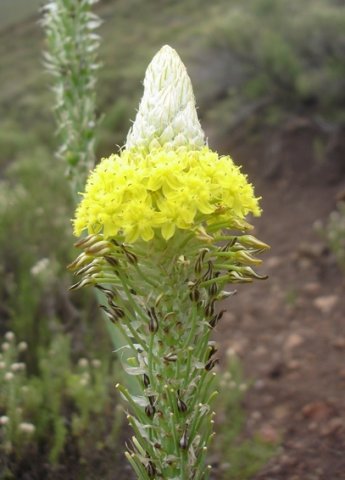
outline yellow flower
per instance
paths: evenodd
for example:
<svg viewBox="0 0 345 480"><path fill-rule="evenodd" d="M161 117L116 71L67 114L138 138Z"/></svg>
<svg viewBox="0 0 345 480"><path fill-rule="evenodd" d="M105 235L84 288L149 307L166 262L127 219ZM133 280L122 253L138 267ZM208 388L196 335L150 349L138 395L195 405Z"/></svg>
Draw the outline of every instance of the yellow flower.
<svg viewBox="0 0 345 480"><path fill-rule="evenodd" d="M171 151L162 147L149 151L138 148L132 148L102 160L89 177L83 198L77 210L74 222L75 235L79 235L85 230L91 233L103 232L106 238L123 235L126 242L132 243L139 239L150 241L155 235L162 236L167 240L173 236L178 228L193 230L197 227L204 226L221 220L231 225L235 219L242 219L249 213L260 215L258 200L254 195L253 188L228 155L221 157L207 147L195 150L183 146Z"/></svg>

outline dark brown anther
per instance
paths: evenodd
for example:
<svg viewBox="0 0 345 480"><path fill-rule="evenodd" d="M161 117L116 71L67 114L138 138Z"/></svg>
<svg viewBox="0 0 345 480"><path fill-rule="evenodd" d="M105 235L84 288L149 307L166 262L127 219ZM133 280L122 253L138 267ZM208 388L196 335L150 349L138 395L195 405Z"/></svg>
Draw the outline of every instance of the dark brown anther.
<svg viewBox="0 0 345 480"><path fill-rule="evenodd" d="M160 448L161 450L161 443L160 445L157 441L154 445L155 448L159 450Z"/></svg>
<svg viewBox="0 0 345 480"><path fill-rule="evenodd" d="M185 450L186 449L188 448L188 441L187 430L185 430L180 440L179 444L181 448Z"/></svg>
<svg viewBox="0 0 345 480"><path fill-rule="evenodd" d="M155 477L156 473L156 468L154 464L151 460L149 460L146 466L146 470L149 477L151 478Z"/></svg>
<svg viewBox="0 0 345 480"><path fill-rule="evenodd" d="M178 409L181 413L185 413L187 410L187 406L185 402L178 397L177 400L177 405Z"/></svg>
<svg viewBox="0 0 345 480"><path fill-rule="evenodd" d="M152 406L155 404L155 397L153 395L149 395L148 398L149 401Z"/></svg>
<svg viewBox="0 0 345 480"><path fill-rule="evenodd" d="M131 294L136 296L137 294L137 292L132 288L131 287L130 292Z"/></svg>
<svg viewBox="0 0 345 480"><path fill-rule="evenodd" d="M219 363L219 360L217 359L210 359L205 365L205 370L210 371L215 367L215 365Z"/></svg>
<svg viewBox="0 0 345 480"><path fill-rule="evenodd" d="M148 310L148 314L150 318L149 323L149 330L151 333L155 333L157 332L159 327L158 320L154 307L152 307Z"/></svg>
<svg viewBox="0 0 345 480"><path fill-rule="evenodd" d="M217 352L217 348L213 345L212 344L209 352L208 359L209 361L213 355Z"/></svg>
<svg viewBox="0 0 345 480"><path fill-rule="evenodd" d="M213 265L211 261L208 261L207 263L208 267L206 272L205 273L202 278L203 281L207 281L212 279L213 271Z"/></svg>
<svg viewBox="0 0 345 480"><path fill-rule="evenodd" d="M143 377L143 381L145 388L148 388L150 384L150 380L147 374L144 374Z"/></svg>
<svg viewBox="0 0 345 480"><path fill-rule="evenodd" d="M105 255L104 257L107 262L112 266L117 267L119 266L119 264L118 260L113 257L109 256L110 255Z"/></svg>
<svg viewBox="0 0 345 480"><path fill-rule="evenodd" d="M156 410L154 405L149 404L145 407L145 411L146 415L150 418L153 418L155 414Z"/></svg>
<svg viewBox="0 0 345 480"><path fill-rule="evenodd" d="M223 315L226 311L227 310L223 310L213 316L209 323L209 324L213 329L216 326L221 319Z"/></svg>
<svg viewBox="0 0 345 480"><path fill-rule="evenodd" d="M214 313L214 308L215 300L211 300L206 306L205 309L205 313L206 317L212 317Z"/></svg>

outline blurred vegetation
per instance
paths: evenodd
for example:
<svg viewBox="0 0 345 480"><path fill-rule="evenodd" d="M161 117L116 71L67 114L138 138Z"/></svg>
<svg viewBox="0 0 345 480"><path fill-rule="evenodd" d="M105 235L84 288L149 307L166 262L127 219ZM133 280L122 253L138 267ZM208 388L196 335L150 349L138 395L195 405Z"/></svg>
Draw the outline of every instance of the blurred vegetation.
<svg viewBox="0 0 345 480"><path fill-rule="evenodd" d="M268 441L257 434L250 436L245 433L246 427L246 414L243 403L248 386L245 382L241 364L238 358L230 351L227 360L227 365L221 375L219 375L218 387L220 394L217 401L216 410L218 414L217 435L214 443L214 447L221 461L220 468L220 476L225 480L247 480L257 473L278 450L278 446L276 441Z"/></svg>
<svg viewBox="0 0 345 480"><path fill-rule="evenodd" d="M315 227L316 230L324 240L335 258L340 268L345 274L345 202L343 201L338 203L337 208L329 216L328 221L324 226L320 221L316 222Z"/></svg>
<svg viewBox="0 0 345 480"><path fill-rule="evenodd" d="M230 0L224 14L220 18L211 41L214 45L231 52L234 62L233 67L238 76L233 76L233 84L227 93L227 103L231 111L239 111L246 105L249 116L269 105L269 114L266 118L276 125L285 113L306 114L314 116L321 121L344 125L345 119L344 109L345 103L345 63L344 59L345 41L345 12L343 3L336 0L306 0L302 2L298 0L244 0L240 2ZM220 111L224 112L225 103ZM220 113L216 107L216 116Z"/></svg>
<svg viewBox="0 0 345 480"><path fill-rule="evenodd" d="M105 436L116 443L116 429L122 416L114 417L114 392L108 385L113 378L108 338L94 302L88 292L73 294L73 301L66 292L72 281L64 268L74 256L70 221L73 204L62 163L53 158L57 143L52 112L53 95L50 89L50 79L43 70L43 34L36 21L28 19L39 2L28 0L2 0L0 7L0 174L0 272L3 280L0 286L0 336L13 329L19 343L3 340L9 347L2 351L0 363L6 365L0 372L0 433L2 446L16 447L17 452L31 451L27 440L33 437L48 459L55 463L63 453L67 434L73 435L82 457L93 442L98 444ZM98 111L102 120L97 128L97 157L109 154L123 144L142 91L141 83L145 69L152 56L163 44L168 43L178 50L191 75L203 124L215 141L239 125L245 127L253 121L278 126L288 115L309 115L331 130L345 124L345 10L340 0L215 0L189 0L185 2L146 0L101 0L97 12L104 21L99 33L102 37ZM223 382L220 406L224 413L217 444L218 451L228 465L223 468L225 478L246 479L253 473L243 465L258 469L272 453L273 449L255 438L230 449L245 426L242 408L243 390L228 385L237 378L240 386L243 381L236 367ZM330 219L327 229L328 240L340 263L344 264L344 210L342 206ZM78 358L100 358L102 367L98 370L90 362L78 364ZM115 430L103 425L98 414L102 409ZM34 431L17 429L22 422L34 425ZM28 343L29 351L21 351L19 345L24 341ZM15 376L9 381L4 378L7 371ZM13 372L12 364L26 364ZM85 435L85 424L93 425ZM3 417L12 419L10 425Z"/></svg>
<svg viewBox="0 0 345 480"><path fill-rule="evenodd" d="M17 343L14 332L7 332L2 339L0 361L0 452L3 456L3 464L8 465L0 474L0 478L19 478L20 472L15 471L21 459L27 455L41 454L43 463L47 461L56 464L69 443L75 444L79 458L85 458L96 449L115 448L123 417L122 410L115 407L115 393L110 391L113 368L110 364L95 358L72 358L71 341L69 337L60 335L55 336L49 349L41 348L38 375L29 375L26 360L31 353L30 346L25 342Z"/></svg>

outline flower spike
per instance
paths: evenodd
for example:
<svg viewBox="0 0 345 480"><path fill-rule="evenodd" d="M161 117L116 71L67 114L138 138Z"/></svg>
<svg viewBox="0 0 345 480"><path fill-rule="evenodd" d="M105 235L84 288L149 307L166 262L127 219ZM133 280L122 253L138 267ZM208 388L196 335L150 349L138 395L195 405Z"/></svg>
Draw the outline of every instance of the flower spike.
<svg viewBox="0 0 345 480"><path fill-rule="evenodd" d="M160 478L166 480L207 478L206 453L212 437L213 419L211 404L216 394L214 387L214 368L217 364L216 349L210 339L213 330L217 328L224 311L217 310L217 302L235 293L224 291L228 283L244 283L263 278L251 268L261 263L254 257L268 246L246 233L251 227L245 220L248 214L260 215L259 201L246 177L227 155L222 157L208 148L197 116L191 82L179 57L172 48L165 46L156 55L147 69L144 85L144 93L134 124L128 135L126 146L120 153L103 160L90 175L83 198L77 210L74 224L76 235L86 230L90 235L75 245L84 251L70 267L81 280L72 288L93 285L104 292L107 301L104 310L126 340L133 355L124 365L126 373L138 377L139 396L119 384L118 388L134 414L127 417L135 435L127 457L139 479Z"/></svg>

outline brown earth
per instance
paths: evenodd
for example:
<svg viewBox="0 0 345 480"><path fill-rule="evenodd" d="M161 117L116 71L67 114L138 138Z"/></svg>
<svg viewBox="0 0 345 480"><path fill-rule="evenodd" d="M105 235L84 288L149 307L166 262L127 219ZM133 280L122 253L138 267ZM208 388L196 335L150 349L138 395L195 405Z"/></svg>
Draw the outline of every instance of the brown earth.
<svg viewBox="0 0 345 480"><path fill-rule="evenodd" d="M268 441L281 440L279 452L260 473L255 476L255 480L345 480L345 322L344 276L314 226L316 220L326 221L329 214L336 207L336 200L343 196L345 184L344 146L340 136L330 138L311 122L303 119L289 121L284 129L271 129L257 142L243 146L243 138L233 142L224 150L231 152L236 162L242 165L255 185L257 194L262 195L263 216L256 221L255 235L272 246L261 269L269 274L269 280L239 287L238 293L227 306L228 311L217 335L224 349L233 348L243 361L247 377L255 380L246 398L245 405L248 416L248 427L252 432L259 431ZM319 142L325 146L323 158L316 154Z"/></svg>

